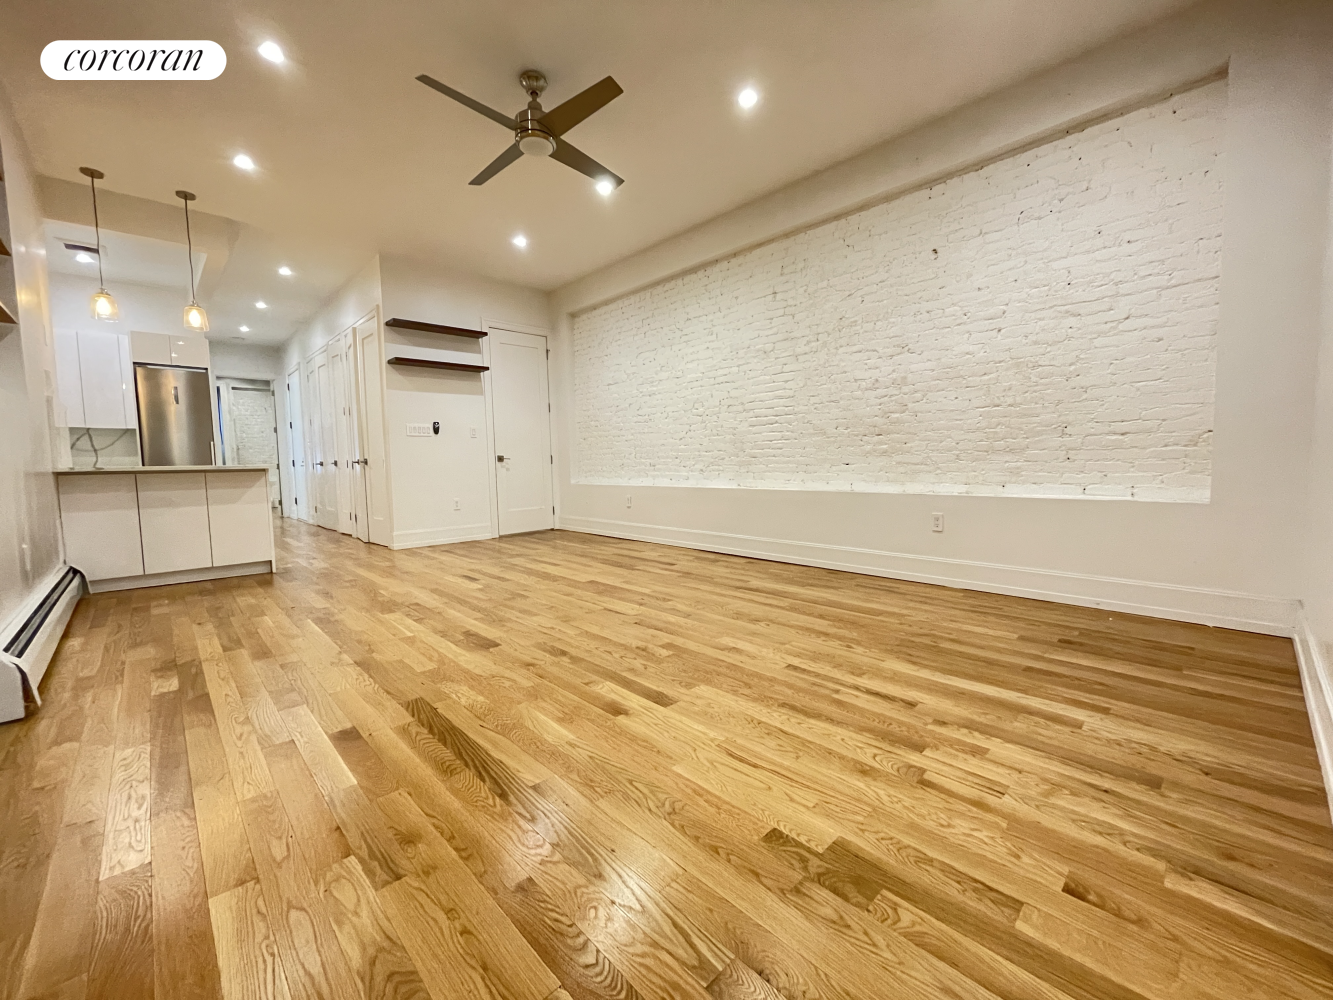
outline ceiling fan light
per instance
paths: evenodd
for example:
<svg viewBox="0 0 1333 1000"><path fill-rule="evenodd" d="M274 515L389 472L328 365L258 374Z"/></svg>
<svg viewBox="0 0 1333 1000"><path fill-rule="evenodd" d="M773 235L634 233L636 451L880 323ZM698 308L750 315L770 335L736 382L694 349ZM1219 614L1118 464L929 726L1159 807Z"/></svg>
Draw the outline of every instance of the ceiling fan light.
<svg viewBox="0 0 1333 1000"><path fill-rule="evenodd" d="M544 135L529 132L518 139L519 148L525 155L542 156L549 156L555 151L555 142L550 138Z"/></svg>
<svg viewBox="0 0 1333 1000"><path fill-rule="evenodd" d="M116 321L119 315L117 302L103 286L92 296L90 306L93 318L110 322Z"/></svg>
<svg viewBox="0 0 1333 1000"><path fill-rule="evenodd" d="M206 311L196 303L192 303L184 308L184 326L189 330L197 332L208 332L209 326Z"/></svg>

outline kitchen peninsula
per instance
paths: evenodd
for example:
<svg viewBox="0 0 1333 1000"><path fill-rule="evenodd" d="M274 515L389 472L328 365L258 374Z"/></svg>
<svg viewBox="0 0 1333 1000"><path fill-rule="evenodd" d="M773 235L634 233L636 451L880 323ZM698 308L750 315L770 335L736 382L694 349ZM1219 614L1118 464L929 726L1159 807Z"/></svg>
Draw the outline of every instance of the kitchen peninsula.
<svg viewBox="0 0 1333 1000"><path fill-rule="evenodd" d="M275 568L268 472L265 466L149 466L124 468L59 470L57 474L61 521L68 563L84 573L92 593L272 572Z"/></svg>

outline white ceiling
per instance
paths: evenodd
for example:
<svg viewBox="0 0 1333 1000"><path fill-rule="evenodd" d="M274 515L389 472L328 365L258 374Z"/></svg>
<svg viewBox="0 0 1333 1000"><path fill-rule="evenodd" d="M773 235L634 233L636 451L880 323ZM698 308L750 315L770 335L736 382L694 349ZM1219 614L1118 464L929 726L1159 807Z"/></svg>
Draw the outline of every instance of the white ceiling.
<svg viewBox="0 0 1333 1000"><path fill-rule="evenodd" d="M190 267L186 244L112 231L102 231L101 236L102 276L107 283L125 281L180 290L184 296L182 307L188 300L190 285ZM46 226L46 252L49 271L93 278L98 275L97 257L88 263L78 262L75 251L66 249L65 244L70 243L91 247L97 246L94 227L49 220ZM192 255L196 280L202 277L207 259L205 251L195 250Z"/></svg>
<svg viewBox="0 0 1333 1000"><path fill-rule="evenodd" d="M180 186L198 192L200 208L241 225L226 268L207 293L227 302L227 323L239 322L252 298L289 295L291 302L268 339L281 339L374 252L392 251L542 289L554 288L1009 83L1189 5L1192 0L733 0L672 0L668 3L507 0L465 4L417 0L365 3L144 0L116 5L82 0L8 0L0 46L0 75L41 173L75 182L82 164L105 170L104 190L169 204ZM584 177L553 161L525 157L479 189L466 182L510 141L504 129L413 80L423 72L509 114L524 105L516 74L530 66L546 73L548 109L610 73L626 93L569 134L568 139L627 180L619 192L603 200ZM165 38L214 39L229 53L226 73L213 82L55 82L41 74L38 54L52 38ZM254 51L265 38L281 43L291 61L274 67ZM762 94L758 107L742 114L734 96L747 83ZM260 168L248 175L230 163L243 150ZM273 283L280 262L298 271L289 284ZM509 242L520 231L531 241L523 252Z"/></svg>

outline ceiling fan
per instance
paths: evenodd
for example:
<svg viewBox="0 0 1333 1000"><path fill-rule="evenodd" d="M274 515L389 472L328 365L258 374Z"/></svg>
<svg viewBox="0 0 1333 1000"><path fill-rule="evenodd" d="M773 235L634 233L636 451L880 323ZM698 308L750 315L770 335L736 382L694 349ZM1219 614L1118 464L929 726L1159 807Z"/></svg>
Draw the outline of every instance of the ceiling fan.
<svg viewBox="0 0 1333 1000"><path fill-rule="evenodd" d="M526 70L519 76L519 83L531 99L525 109L512 117L495 110L424 74L415 79L513 131L515 142L470 181L470 185L481 185L523 155L548 156L597 181L600 187L608 183L612 190L622 184L623 180L564 139L564 134L624 92L612 77L608 76L550 111L544 111L538 99L548 85L544 75L536 70Z"/></svg>

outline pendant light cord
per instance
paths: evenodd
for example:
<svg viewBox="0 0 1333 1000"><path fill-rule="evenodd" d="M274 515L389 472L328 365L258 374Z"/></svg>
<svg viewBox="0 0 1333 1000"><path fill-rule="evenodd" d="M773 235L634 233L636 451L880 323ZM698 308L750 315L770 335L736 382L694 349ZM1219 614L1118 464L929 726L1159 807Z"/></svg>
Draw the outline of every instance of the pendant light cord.
<svg viewBox="0 0 1333 1000"><path fill-rule="evenodd" d="M104 289L104 284L100 238L100 225L97 204L97 200L95 183L96 177L89 176L92 193L95 227L95 237L97 245L97 257L99 272L99 288Z"/></svg>
<svg viewBox="0 0 1333 1000"><path fill-rule="evenodd" d="M190 228L188 207L189 203L188 199L183 199L185 210L185 217L187 232L187 252L189 260L191 279L191 288L192 294L191 305L197 304L197 297L195 285L195 274L193 266L192 243Z"/></svg>

